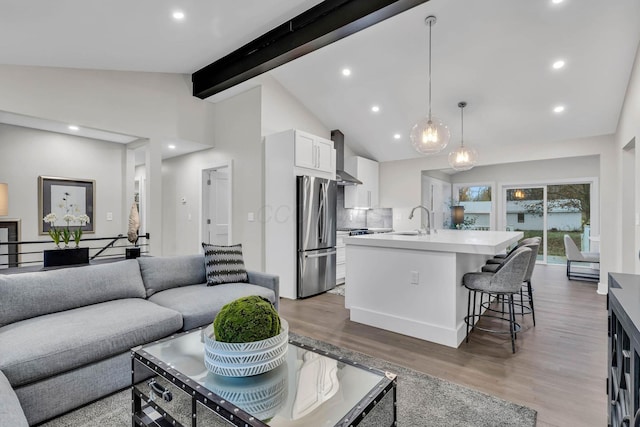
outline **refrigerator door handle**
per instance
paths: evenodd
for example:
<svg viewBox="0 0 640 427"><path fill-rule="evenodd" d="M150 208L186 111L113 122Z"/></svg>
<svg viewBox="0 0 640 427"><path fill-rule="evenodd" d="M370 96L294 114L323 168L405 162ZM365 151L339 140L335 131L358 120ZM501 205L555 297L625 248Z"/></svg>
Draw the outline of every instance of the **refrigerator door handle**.
<svg viewBox="0 0 640 427"><path fill-rule="evenodd" d="M325 203L326 199L325 190L325 183L320 183L319 199L318 218L318 229L319 241L321 242L325 241L325 236L326 214Z"/></svg>
<svg viewBox="0 0 640 427"><path fill-rule="evenodd" d="M319 258L324 257L338 253L335 251L329 251L331 252L326 252L319 254L304 254L305 258Z"/></svg>

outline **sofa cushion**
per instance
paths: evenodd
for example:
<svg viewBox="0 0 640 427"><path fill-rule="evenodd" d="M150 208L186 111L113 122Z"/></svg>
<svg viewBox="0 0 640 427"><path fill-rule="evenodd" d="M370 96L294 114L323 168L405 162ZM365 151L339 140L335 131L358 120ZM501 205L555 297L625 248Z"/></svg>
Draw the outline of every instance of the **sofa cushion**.
<svg viewBox="0 0 640 427"><path fill-rule="evenodd" d="M4 426L19 427L28 427L28 423L20 403L14 391L9 382L2 372L0 372L0 425Z"/></svg>
<svg viewBox="0 0 640 427"><path fill-rule="evenodd" d="M97 303L124 298L145 298L145 291L136 259L105 264L11 275L0 275L0 326L42 315L58 312Z"/></svg>
<svg viewBox="0 0 640 427"><path fill-rule="evenodd" d="M143 282L146 289L146 296L149 297L155 293L172 288L202 283L206 281L205 274L205 269L204 256L200 254L196 255L169 257L142 257L138 259Z"/></svg>
<svg viewBox="0 0 640 427"><path fill-rule="evenodd" d="M148 300L179 312L183 315L183 329L187 330L212 323L216 315L224 305L238 298L251 295L256 295L264 297L275 304L275 294L273 290L247 283L233 283L229 284L221 284L214 287L209 287L204 284L172 289L157 293Z"/></svg>
<svg viewBox="0 0 640 427"><path fill-rule="evenodd" d="M120 354L135 346L160 339L182 328L182 318L180 313L157 305L143 299L116 300L37 317L14 323L0 328L0 367L14 387L42 379Z"/></svg>
<svg viewBox="0 0 640 427"><path fill-rule="evenodd" d="M212 286L227 283L244 282L248 282L247 272L245 268L241 244L226 246L214 245L202 243L204 253L206 276L207 285Z"/></svg>

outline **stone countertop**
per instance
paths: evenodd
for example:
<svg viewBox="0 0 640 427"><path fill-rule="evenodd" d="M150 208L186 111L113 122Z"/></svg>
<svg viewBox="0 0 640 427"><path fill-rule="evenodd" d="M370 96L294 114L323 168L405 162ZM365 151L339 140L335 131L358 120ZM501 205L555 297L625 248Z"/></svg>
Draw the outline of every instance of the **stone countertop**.
<svg viewBox="0 0 640 427"><path fill-rule="evenodd" d="M438 230L429 235L409 235L398 232L343 237L346 246L351 245L381 247L393 249L406 249L432 251L494 255L502 251L523 237L523 232L489 231L455 230Z"/></svg>
<svg viewBox="0 0 640 427"><path fill-rule="evenodd" d="M635 328L638 334L640 330L640 275L620 273L609 273L610 278L614 281L609 280L609 287L610 299L615 299L616 303L620 306Z"/></svg>

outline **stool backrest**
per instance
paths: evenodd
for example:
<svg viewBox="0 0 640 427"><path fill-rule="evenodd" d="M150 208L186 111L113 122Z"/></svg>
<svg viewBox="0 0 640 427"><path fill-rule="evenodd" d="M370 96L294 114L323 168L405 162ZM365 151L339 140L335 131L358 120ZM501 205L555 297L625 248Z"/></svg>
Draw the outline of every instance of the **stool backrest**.
<svg viewBox="0 0 640 427"><path fill-rule="evenodd" d="M491 279L489 286L488 292L499 292L512 293L519 292L530 262L532 249L525 247L520 247L507 259L495 273Z"/></svg>
<svg viewBox="0 0 640 427"><path fill-rule="evenodd" d="M568 260L573 261L583 261L584 258L574 241L573 241L569 235L565 234L564 237L564 243L566 256Z"/></svg>
<svg viewBox="0 0 640 427"><path fill-rule="evenodd" d="M523 281L527 282L531 280L533 270L535 266L539 249L539 243L532 244L528 244L523 247L528 247L531 251L531 255L529 264Z"/></svg>

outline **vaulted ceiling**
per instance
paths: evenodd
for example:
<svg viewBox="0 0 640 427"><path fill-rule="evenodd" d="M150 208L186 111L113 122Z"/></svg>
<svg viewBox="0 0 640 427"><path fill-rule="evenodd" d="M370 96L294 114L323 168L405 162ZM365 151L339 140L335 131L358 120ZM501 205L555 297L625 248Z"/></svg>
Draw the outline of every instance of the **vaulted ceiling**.
<svg viewBox="0 0 640 427"><path fill-rule="evenodd" d="M426 15L437 15L432 42L433 114L446 121L452 132L452 147L460 141L460 114L456 103L465 100L465 143L479 149L492 145L525 144L528 150L543 142L614 133L640 36L640 3L636 0L614 0L605 5L599 0L550 0L528 1L500 0L432 0L269 72L329 128L340 128L346 135L346 143L359 153L381 161L416 157L407 139L413 123L427 113L427 38ZM0 64L15 64L100 69L184 73L190 74L316 4L318 0L230 1L185 1L178 3L162 0L112 1L104 2L73 0L8 0L0 3ZM185 15L181 21L171 17L178 7ZM551 65L560 58L566 64L557 71ZM348 78L341 74L346 66L352 71ZM565 107L562 113L552 112L557 105ZM372 105L379 105L379 113L371 112Z"/></svg>

